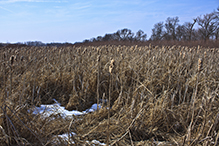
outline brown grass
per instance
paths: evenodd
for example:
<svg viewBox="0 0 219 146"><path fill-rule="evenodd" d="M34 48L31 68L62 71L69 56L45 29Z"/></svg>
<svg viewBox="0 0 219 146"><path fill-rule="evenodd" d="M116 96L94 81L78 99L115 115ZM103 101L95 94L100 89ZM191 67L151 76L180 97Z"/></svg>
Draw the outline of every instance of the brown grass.
<svg viewBox="0 0 219 146"><path fill-rule="evenodd" d="M47 47L4 47L0 48L1 63L0 82L0 87L1 91L0 98L1 102L0 107L0 143L3 145L86 145L87 141L91 141L95 139L105 143L107 142L107 134L109 134L109 145L178 145L182 146L193 145L214 146L218 145L219 129L219 48L213 48L201 46L192 47L175 45L166 46L150 45L143 46L139 45L129 46L117 45L87 46ZM33 114L32 107L44 104L52 104L54 98L69 110L77 110L82 111L88 108L93 104L98 102L102 102L103 107L97 111L83 116L73 116L73 119L68 118L64 119L59 115L55 114L45 118L40 115ZM59 144L55 142L55 135L69 133L69 139L65 140L59 139ZM109 101L110 96L110 108L107 108L105 102ZM70 135L71 131L78 135ZM110 118L110 126L108 121Z"/></svg>

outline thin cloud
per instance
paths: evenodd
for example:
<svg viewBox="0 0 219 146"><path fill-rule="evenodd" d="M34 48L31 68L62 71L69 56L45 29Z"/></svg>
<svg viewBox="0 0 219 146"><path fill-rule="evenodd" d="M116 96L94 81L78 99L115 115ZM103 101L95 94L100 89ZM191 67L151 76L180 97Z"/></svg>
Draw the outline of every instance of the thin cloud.
<svg viewBox="0 0 219 146"><path fill-rule="evenodd" d="M0 9L2 9L8 12L13 13L15 13L9 9L5 8L0 6Z"/></svg>
<svg viewBox="0 0 219 146"><path fill-rule="evenodd" d="M0 4L14 3L19 2L36 2L45 3L43 2L50 3L55 3L68 2L67 0L61 0L63 1L57 0L6 0L8 1L4 0L0 2Z"/></svg>

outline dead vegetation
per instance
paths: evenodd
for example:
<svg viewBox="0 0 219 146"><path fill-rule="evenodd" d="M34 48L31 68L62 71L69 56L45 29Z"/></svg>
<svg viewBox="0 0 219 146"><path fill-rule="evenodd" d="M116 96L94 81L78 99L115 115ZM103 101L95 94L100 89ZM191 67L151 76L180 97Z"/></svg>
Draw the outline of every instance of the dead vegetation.
<svg viewBox="0 0 219 146"><path fill-rule="evenodd" d="M125 46L103 45L105 46L53 47L2 47L0 51L1 58L0 87L1 90L0 143L4 145L89 145L88 141L96 140L113 145L173 145L182 146L193 145L214 146L218 145L219 133L219 48L208 48L200 46L195 47L177 46ZM43 104L52 104L54 98L69 110L77 110L82 111L89 108L93 104L98 102L104 106L97 111L81 116L75 116L71 119L64 119L59 115L52 115L46 118L32 113L31 108ZM55 136L64 133L70 134L67 140L59 139L55 139ZM73 136L71 132L77 133Z"/></svg>

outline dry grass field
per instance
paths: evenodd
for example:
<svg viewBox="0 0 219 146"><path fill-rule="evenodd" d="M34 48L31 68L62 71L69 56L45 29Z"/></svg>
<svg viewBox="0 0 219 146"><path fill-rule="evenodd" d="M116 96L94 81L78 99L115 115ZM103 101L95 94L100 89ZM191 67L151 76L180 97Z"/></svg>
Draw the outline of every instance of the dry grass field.
<svg viewBox="0 0 219 146"><path fill-rule="evenodd" d="M178 46L163 46L161 47L152 45L144 46L101 45L103 46L91 46L41 47L32 47L6 46L0 48L1 65L0 80L0 141L1 145L26 145L36 146L67 145L89 145L87 141L97 140L110 145L121 146L125 145L184 146L214 146L218 145L219 137L219 48L213 48L198 46L194 47ZM54 114L48 117L44 118L39 114L34 114L33 107L43 104L53 104L55 99L68 110L74 110L83 111L89 108L92 104L97 103L103 106L94 112L79 116L72 116L72 118L63 118L58 114ZM68 133L68 139L63 139L55 140L55 135ZM73 131L75 135L70 134Z"/></svg>

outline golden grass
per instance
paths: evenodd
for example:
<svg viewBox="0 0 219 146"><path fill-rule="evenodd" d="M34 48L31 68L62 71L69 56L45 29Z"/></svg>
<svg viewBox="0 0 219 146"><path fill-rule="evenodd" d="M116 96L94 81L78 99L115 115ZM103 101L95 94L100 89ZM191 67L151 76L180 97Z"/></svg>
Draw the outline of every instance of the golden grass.
<svg viewBox="0 0 219 146"><path fill-rule="evenodd" d="M105 143L107 142L107 133L109 138L108 143L112 145L195 145L218 145L219 129L219 48L208 48L200 46L195 47L177 46L155 46L151 45L145 46L106 45L95 47L96 46L40 47L4 47L0 48L1 61L0 84L1 93L0 98L1 102L0 107L0 143L3 145L54 145L54 136L59 134L68 133L70 137L68 141L59 140L62 145L85 145L87 140L91 141L95 139ZM52 115L46 118L33 114L31 110L33 106L38 106L42 104L52 104L54 98L69 110L77 110L82 111L88 108L93 104L102 101L103 107L97 111L83 116L73 116L73 119L64 119L59 115ZM106 109L106 102L110 103ZM72 136L71 132L78 134Z"/></svg>

